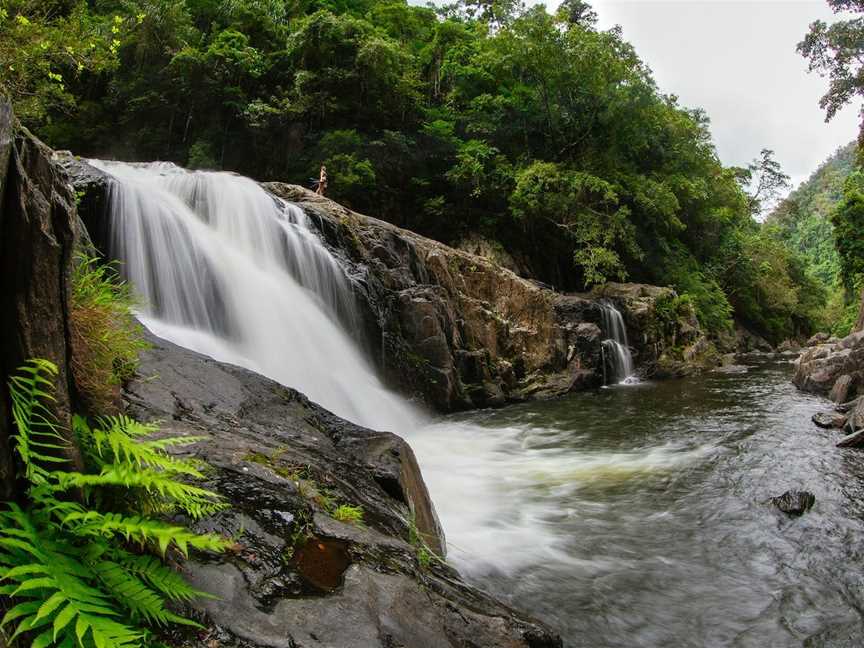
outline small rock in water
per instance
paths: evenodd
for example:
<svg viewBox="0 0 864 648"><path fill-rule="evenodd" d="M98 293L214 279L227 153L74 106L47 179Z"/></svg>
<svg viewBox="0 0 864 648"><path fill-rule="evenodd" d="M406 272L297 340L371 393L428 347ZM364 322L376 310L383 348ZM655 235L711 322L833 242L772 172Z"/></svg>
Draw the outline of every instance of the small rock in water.
<svg viewBox="0 0 864 648"><path fill-rule="evenodd" d="M822 412L813 415L812 419L813 423L819 427L829 429L841 429L846 424L847 418L845 415L835 412Z"/></svg>
<svg viewBox="0 0 864 648"><path fill-rule="evenodd" d="M791 490L771 499L772 503L776 506L783 512L791 516L800 516L811 508L815 502L815 496L811 493L807 491Z"/></svg>

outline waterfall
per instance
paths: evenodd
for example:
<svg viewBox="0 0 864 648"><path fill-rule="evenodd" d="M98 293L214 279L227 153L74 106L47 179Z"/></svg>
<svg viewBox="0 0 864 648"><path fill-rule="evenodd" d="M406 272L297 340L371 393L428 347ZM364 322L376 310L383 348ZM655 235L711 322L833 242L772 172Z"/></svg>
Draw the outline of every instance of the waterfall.
<svg viewBox="0 0 864 648"><path fill-rule="evenodd" d="M240 365L294 388L340 416L365 426L398 431L415 426L416 414L409 405L384 387L361 351L362 324L348 276L310 228L303 210L266 192L255 181L229 173L187 171L168 163L131 164L93 160L92 164L113 176L109 198L109 254L121 262L121 271L140 300L138 317L155 335L219 360Z"/></svg>
<svg viewBox="0 0 864 648"><path fill-rule="evenodd" d="M607 338L602 343L603 366L604 370L604 383L609 384L610 380L606 379L607 364L612 370L611 380L620 384L629 384L637 382L634 372L634 368L631 351L628 343L626 327L622 315L610 300L601 300L600 305L602 315L603 331Z"/></svg>

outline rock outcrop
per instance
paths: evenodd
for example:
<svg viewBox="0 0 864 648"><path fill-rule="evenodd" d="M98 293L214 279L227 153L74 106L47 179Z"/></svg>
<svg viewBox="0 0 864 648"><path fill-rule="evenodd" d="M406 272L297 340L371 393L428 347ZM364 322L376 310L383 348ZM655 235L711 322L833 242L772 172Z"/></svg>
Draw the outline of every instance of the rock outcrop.
<svg viewBox="0 0 864 648"><path fill-rule="evenodd" d="M604 336L599 298L613 300L624 313L638 362L650 373L664 350L693 343L702 336L692 316L657 324L655 305L675 295L670 289L636 284L610 284L590 295L565 295L522 277L481 256L458 250L378 220L358 214L301 187L279 183L265 183L266 190L300 205L317 223L327 243L354 269L374 351L391 383L441 410L447 411L557 395L602 384L603 372L600 345Z"/></svg>
<svg viewBox="0 0 864 648"><path fill-rule="evenodd" d="M208 632L183 637L178 643L189 646L274 646L354 648L491 646L553 648L562 642L539 623L524 617L464 583L456 572L431 553L443 554L444 540L411 448L396 435L358 428L312 403L301 394L241 368L223 364L154 338L153 347L142 354L141 378L128 385L124 393L129 412L141 420L159 420L165 433L198 435L204 438L185 450L213 467L205 485L225 496L231 508L199 524L201 530L215 531L236 539L237 549L223 556L198 556L182 566L192 584L219 597L194 604ZM341 521L336 509L342 505L362 508L363 523Z"/></svg>
<svg viewBox="0 0 864 648"><path fill-rule="evenodd" d="M351 211L302 187L272 182L263 184L264 189L305 209L326 243L351 274L365 326L355 333L392 387L440 411L450 411L558 395L603 384L600 297L614 300L625 316L639 369L646 374L681 375L710 364L714 359L691 310L671 318L658 307L675 297L671 289L635 284L610 284L590 295L564 295L520 276L485 257L458 250L379 220ZM82 199L80 211L97 246L107 253L109 228L104 215L111 184L111 177L68 154L60 157ZM492 254L489 242L475 242L474 250ZM656 361L664 355L674 361L663 364Z"/></svg>
<svg viewBox="0 0 864 648"><path fill-rule="evenodd" d="M63 430L71 430L71 405L74 395L70 367L71 356L67 315L74 242L77 230L75 200L64 175L51 161L51 151L16 122L9 104L0 99L0 377L0 501L17 495L14 482L15 472L9 442L12 427L7 378L29 358L45 358L58 365L55 412ZM74 463L81 461L70 442L67 457Z"/></svg>
<svg viewBox="0 0 864 648"><path fill-rule="evenodd" d="M864 331L858 331L836 342L830 341L808 347L796 361L793 382L800 390L832 396L835 402L844 402L853 398L864 391Z"/></svg>

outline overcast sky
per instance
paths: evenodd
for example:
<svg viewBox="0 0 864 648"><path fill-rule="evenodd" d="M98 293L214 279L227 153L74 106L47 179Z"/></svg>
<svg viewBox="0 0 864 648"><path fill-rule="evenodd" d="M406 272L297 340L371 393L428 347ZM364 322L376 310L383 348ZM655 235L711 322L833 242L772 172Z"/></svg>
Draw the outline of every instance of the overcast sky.
<svg viewBox="0 0 864 648"><path fill-rule="evenodd" d="M806 72L806 61L794 51L797 43L803 38L810 22L818 18L835 19L824 0L592 0L592 4L599 15L601 29L622 25L624 36L653 71L661 91L677 94L684 106L704 108L711 119L711 129L721 160L728 165L745 165L764 148L771 148L796 186L837 148L857 137L857 107L848 107L827 124L818 103L827 86L827 80ZM558 5L557 0L544 3L550 10Z"/></svg>

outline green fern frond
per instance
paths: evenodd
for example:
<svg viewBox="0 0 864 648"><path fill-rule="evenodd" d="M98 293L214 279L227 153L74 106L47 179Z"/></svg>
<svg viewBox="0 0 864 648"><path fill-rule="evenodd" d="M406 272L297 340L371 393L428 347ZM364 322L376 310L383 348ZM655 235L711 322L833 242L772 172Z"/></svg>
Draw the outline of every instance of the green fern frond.
<svg viewBox="0 0 864 648"><path fill-rule="evenodd" d="M127 465L106 465L98 475L85 474L76 472L58 472L51 475L56 482L56 490L60 492L78 488L89 491L95 488L120 487L127 489L139 488L151 494L157 494L164 499L170 500L174 507L184 511L196 519L225 508L226 504L220 500L219 496L211 491L177 481L170 476L156 470L135 468Z"/></svg>
<svg viewBox="0 0 864 648"><path fill-rule="evenodd" d="M43 464L53 464L66 463L66 460L51 451L64 449L67 445L65 440L59 432L59 426L48 404L54 402L54 382L58 373L57 366L50 361L39 359L32 359L18 369L18 373L10 378L8 383L12 402L12 416L18 432L13 436L16 451L25 467L25 478L33 485L47 482L49 471Z"/></svg>
<svg viewBox="0 0 864 648"><path fill-rule="evenodd" d="M0 547L18 566L0 570L0 578L13 584L4 591L18 602L0 621L0 628L16 624L9 642L24 633L33 633L49 626L37 635L32 645L46 647L57 643L88 647L90 641L98 648L129 648L140 645L145 633L121 622L122 614L115 608L110 596L95 584L97 577L81 560L81 549L63 537L59 530L15 506L2 514L3 525L0 529Z"/></svg>
<svg viewBox="0 0 864 648"><path fill-rule="evenodd" d="M72 513L64 519L64 525L68 526L73 533L84 536L91 535L99 535L105 537L122 537L128 542L136 542L142 545L155 544L163 556L172 543L184 556L188 556L188 548L192 547L203 551L221 552L230 546L229 542L218 536L210 534L199 534L189 531L185 528L160 521L136 516L128 516L117 513L102 513L95 511Z"/></svg>
<svg viewBox="0 0 864 648"><path fill-rule="evenodd" d="M172 546L186 557L190 548L214 552L224 551L231 543L215 535L194 533L184 527L144 515L155 512L168 516L182 510L195 519L227 507L224 501L213 492L179 480L202 478L202 463L170 455L168 448L196 442L198 437L154 437L157 428L123 416L99 419L93 428L82 417L74 417L73 430L92 473L69 471L62 456L69 447L51 411L57 368L48 361L33 360L9 379L13 416L16 426L15 449L26 471L28 508L10 502L0 509L0 596L8 597L13 604L0 621L0 630L10 627L9 642L25 635L33 648L141 648L153 639L145 627L195 623L167 609L167 601L189 601L202 595L153 554L138 555L129 550L132 543L164 553ZM74 489L85 497L64 498L65 493Z"/></svg>
<svg viewBox="0 0 864 648"><path fill-rule="evenodd" d="M113 548L111 552L111 557L120 564L130 573L145 581L154 589L160 592L169 599L177 601L190 601L196 598L214 598L209 594L198 590L189 585L181 575L167 566L158 557L151 555L137 555L119 548Z"/></svg>
<svg viewBox="0 0 864 648"><path fill-rule="evenodd" d="M79 437L93 454L97 464L125 464L130 466L155 468L173 475L182 474L201 479L200 464L193 461L182 460L167 453L165 449L169 447L187 445L199 441L203 437L169 437L158 439L145 439L158 431L158 426L143 424L121 414L115 417L106 417L98 419L100 427L92 429L83 418L75 416L73 424Z"/></svg>
<svg viewBox="0 0 864 648"><path fill-rule="evenodd" d="M200 627L193 622L173 613L165 608L162 596L149 588L133 573L120 564L105 560L92 562L91 567L103 584L130 613L133 620L164 626L173 623L178 623Z"/></svg>

